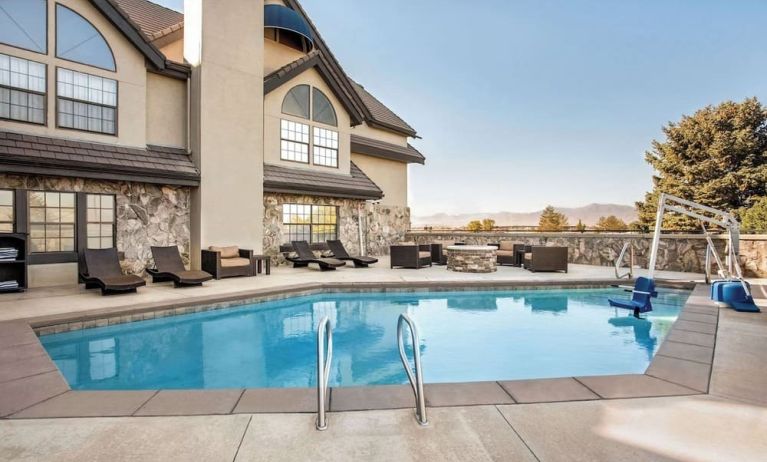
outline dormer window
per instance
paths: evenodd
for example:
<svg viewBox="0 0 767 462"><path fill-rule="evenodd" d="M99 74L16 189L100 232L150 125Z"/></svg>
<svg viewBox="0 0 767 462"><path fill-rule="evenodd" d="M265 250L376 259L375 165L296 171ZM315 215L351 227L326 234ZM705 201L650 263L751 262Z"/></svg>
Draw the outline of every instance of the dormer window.
<svg viewBox="0 0 767 462"><path fill-rule="evenodd" d="M338 168L339 132L320 126L314 126L296 121L284 119L281 122L281 159L309 164L311 151L311 163L315 165ZM334 127L338 125L336 112L330 100L321 90L302 84L294 87L287 93L283 101L282 108L283 114L311 121L316 123Z"/></svg>
<svg viewBox="0 0 767 462"><path fill-rule="evenodd" d="M303 17L297 11L282 5L270 4L264 7L264 37L302 52L307 53L313 49L314 45L313 35L310 27Z"/></svg>

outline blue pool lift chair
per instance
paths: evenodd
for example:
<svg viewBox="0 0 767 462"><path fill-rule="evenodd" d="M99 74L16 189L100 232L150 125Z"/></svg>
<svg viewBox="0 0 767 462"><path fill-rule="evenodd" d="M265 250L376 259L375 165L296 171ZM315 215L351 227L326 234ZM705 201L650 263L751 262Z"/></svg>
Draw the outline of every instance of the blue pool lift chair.
<svg viewBox="0 0 767 462"><path fill-rule="evenodd" d="M633 310L635 318L641 313L652 311L651 297L657 297L654 280L644 277L638 277L632 291L632 296L630 300L619 299L608 299L610 306L620 308Z"/></svg>

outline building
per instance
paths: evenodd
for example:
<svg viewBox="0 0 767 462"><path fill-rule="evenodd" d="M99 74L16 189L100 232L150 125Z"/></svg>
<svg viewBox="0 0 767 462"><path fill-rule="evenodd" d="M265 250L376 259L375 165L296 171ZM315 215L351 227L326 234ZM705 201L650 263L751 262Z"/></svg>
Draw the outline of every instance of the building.
<svg viewBox="0 0 767 462"><path fill-rule="evenodd" d="M117 247L124 255L124 270L139 274L151 261L150 245L178 245L192 266L199 266L199 250L210 245L238 245L277 257L280 244L296 239L318 242L337 237L352 251L384 254L389 243L399 241L410 226L407 199L408 164L424 164L424 157L408 142L417 132L344 72L297 0L186 0L184 15L144 0L0 0L0 230L29 233L30 286L75 283L79 256L85 248Z"/></svg>

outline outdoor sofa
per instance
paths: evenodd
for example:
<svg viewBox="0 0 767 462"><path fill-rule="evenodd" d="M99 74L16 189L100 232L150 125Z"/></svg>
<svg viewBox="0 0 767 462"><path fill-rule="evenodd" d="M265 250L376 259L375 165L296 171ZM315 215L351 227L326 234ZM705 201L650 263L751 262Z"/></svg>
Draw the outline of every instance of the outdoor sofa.
<svg viewBox="0 0 767 462"><path fill-rule="evenodd" d="M530 246L526 251L524 258L524 268L533 272L561 271L568 272L568 247Z"/></svg>
<svg viewBox="0 0 767 462"><path fill-rule="evenodd" d="M155 264L155 268L147 268L147 273L152 276L152 283L173 281L175 287L181 287L200 286L205 282L213 279L213 275L204 271L186 270L177 246L159 247L152 246L151 250Z"/></svg>
<svg viewBox="0 0 767 462"><path fill-rule="evenodd" d="M425 244L421 245L415 244L404 244L400 245L394 245L390 246L390 264L391 268L397 267L419 269L423 267L432 266L432 259L431 244Z"/></svg>
<svg viewBox="0 0 767 462"><path fill-rule="evenodd" d="M346 250L343 244L340 240L328 240L327 243L333 258L343 261L352 261L355 267L367 267L371 264L377 263L378 259L366 256L350 256Z"/></svg>
<svg viewBox="0 0 767 462"><path fill-rule="evenodd" d="M241 276L249 277L255 275L255 263L253 250L244 249L240 249L236 246L219 247L217 246L210 246L208 250L201 250L201 264L202 270L210 274L216 279Z"/></svg>
<svg viewBox="0 0 767 462"><path fill-rule="evenodd" d="M80 277L84 281L86 289L100 288L103 295L132 292L136 292L137 288L146 285L146 281L139 276L123 274L122 269L120 265L118 253L116 248L109 248L107 249L88 249L84 251L84 255L83 267Z"/></svg>

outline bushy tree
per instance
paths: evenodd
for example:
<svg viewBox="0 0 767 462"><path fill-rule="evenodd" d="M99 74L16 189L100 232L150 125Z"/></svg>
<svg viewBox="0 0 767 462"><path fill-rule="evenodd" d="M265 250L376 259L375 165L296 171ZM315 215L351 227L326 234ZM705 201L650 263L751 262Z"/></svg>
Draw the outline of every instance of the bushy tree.
<svg viewBox="0 0 767 462"><path fill-rule="evenodd" d="M596 229L603 231L621 231L628 230L628 225L624 221L614 215L610 215L606 217L600 217L596 225Z"/></svg>
<svg viewBox="0 0 767 462"><path fill-rule="evenodd" d="M579 219L577 224L575 226L575 230L582 233L586 231L587 230L587 226L583 223L581 219Z"/></svg>
<svg viewBox="0 0 767 462"><path fill-rule="evenodd" d="M767 196L767 111L755 97L741 102L725 102L717 106L707 106L691 116L684 116L678 123L670 123L663 128L665 141L653 141L651 150L645 153L645 159L655 170L653 190L645 195L645 201L636 203L640 223L653 228L660 192L668 193L709 206L738 213L751 206L754 199ZM664 227L679 229L697 227L696 220L676 214L667 214L664 223Z"/></svg>
<svg viewBox="0 0 767 462"><path fill-rule="evenodd" d="M749 232L763 232L767 231L767 197L763 197L756 201L753 206L745 210L741 215L742 227L743 230Z"/></svg>
<svg viewBox="0 0 767 462"><path fill-rule="evenodd" d="M482 220L482 230L485 231L492 231L495 227L495 220L488 218Z"/></svg>
<svg viewBox="0 0 767 462"><path fill-rule="evenodd" d="M561 231L568 227L569 225L567 217L563 214L556 211L553 206L547 206L542 212L539 221L539 230L542 231L551 231L549 232Z"/></svg>
<svg viewBox="0 0 767 462"><path fill-rule="evenodd" d="M471 220L467 225L467 230L471 232L478 232L482 230L482 224L483 223L478 220Z"/></svg>

